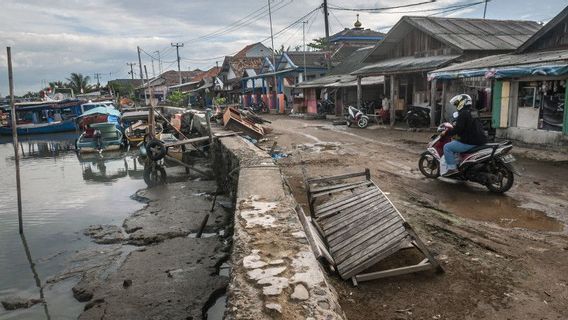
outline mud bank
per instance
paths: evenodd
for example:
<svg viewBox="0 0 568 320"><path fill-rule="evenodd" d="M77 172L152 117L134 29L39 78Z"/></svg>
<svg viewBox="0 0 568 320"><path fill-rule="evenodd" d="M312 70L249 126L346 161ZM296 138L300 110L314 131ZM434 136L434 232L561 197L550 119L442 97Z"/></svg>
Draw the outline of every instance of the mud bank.
<svg viewBox="0 0 568 320"><path fill-rule="evenodd" d="M114 263L97 266L84 271L82 279L72 290L77 300L87 302L80 319L203 319L210 305L225 292L229 277L218 274L220 267L228 258L230 243L223 235L230 224L232 203L228 197L219 194L213 208L213 198L218 189L215 181L188 181L171 183L166 185L139 191L133 198L146 202L147 206L126 219L122 226L93 226L86 231L97 243L114 243L117 252L123 252L125 248L132 248L123 261L119 261L120 253L112 254ZM206 214L210 214L205 230L207 238L195 238L195 233L199 230L201 222Z"/></svg>
<svg viewBox="0 0 568 320"><path fill-rule="evenodd" d="M337 301L336 295L327 282L310 248L295 210L296 203L284 184L280 170L266 153L239 137L225 137L216 145L213 154L217 177L221 178L219 182L226 190L236 195L236 208L234 222L233 244L231 255L232 270L227 291L228 299L225 319L345 319L344 315Z"/></svg>

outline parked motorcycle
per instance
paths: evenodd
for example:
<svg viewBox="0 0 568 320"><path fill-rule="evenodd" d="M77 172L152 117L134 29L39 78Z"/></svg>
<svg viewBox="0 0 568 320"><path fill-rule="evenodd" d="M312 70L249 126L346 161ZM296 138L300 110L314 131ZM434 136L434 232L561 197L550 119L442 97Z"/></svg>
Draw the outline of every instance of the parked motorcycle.
<svg viewBox="0 0 568 320"><path fill-rule="evenodd" d="M347 122L347 126L349 127L354 124L363 129L367 127L369 122L369 117L360 110L354 107L348 105L347 112L345 115L345 118Z"/></svg>
<svg viewBox="0 0 568 320"><path fill-rule="evenodd" d="M490 143L480 146L475 147L465 153L459 155L458 168L459 172L449 177L451 179L476 182L485 186L492 192L499 193L503 193L509 190L512 186L514 182L514 175L516 172L512 164L516 159L509 153L513 147L511 142L507 141L500 143ZM428 178L438 178L441 173L441 162L443 155L443 149L445 144L451 142L451 137L440 134L454 127L449 123L443 123L438 128L439 134L432 137L432 141L428 145L427 151L421 154L418 165L422 174Z"/></svg>
<svg viewBox="0 0 568 320"><path fill-rule="evenodd" d="M429 127L430 125L430 111L431 111L430 107L418 106L409 106L405 118L407 123L410 128Z"/></svg>
<svg viewBox="0 0 568 320"><path fill-rule="evenodd" d="M261 100L257 103L252 103L248 106L249 110L255 113L263 113L268 112L268 110L264 102L264 101Z"/></svg>
<svg viewBox="0 0 568 320"><path fill-rule="evenodd" d="M325 99L317 102L317 110L318 114L331 114L335 113L335 103L333 102L329 99Z"/></svg>

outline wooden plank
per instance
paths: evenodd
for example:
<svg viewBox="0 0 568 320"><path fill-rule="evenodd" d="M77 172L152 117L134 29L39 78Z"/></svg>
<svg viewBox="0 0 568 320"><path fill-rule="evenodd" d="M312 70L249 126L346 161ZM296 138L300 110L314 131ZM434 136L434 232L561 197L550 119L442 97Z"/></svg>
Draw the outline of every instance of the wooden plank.
<svg viewBox="0 0 568 320"><path fill-rule="evenodd" d="M209 137L197 137L199 138L195 138L169 143L163 145L166 147L173 147L182 145L195 143L208 141L209 139Z"/></svg>
<svg viewBox="0 0 568 320"><path fill-rule="evenodd" d="M317 221L326 224L332 223L336 221L338 222L348 218L348 216L354 212L364 211L367 208L373 205L378 204L384 201L377 201L376 196L377 198L378 194L371 194L363 198L358 201L349 203L321 214L319 212Z"/></svg>
<svg viewBox="0 0 568 320"><path fill-rule="evenodd" d="M338 226L332 230L326 231L327 232L326 236L330 245L333 246L338 244L338 241L347 241L344 237L349 237L351 239L355 239L359 233L363 233L366 229L376 230L375 225L381 222L381 220L391 217L394 210L388 207L386 208L378 208L374 211L367 215L365 219L361 219L361 221L356 221L356 223L352 223L344 225L341 227Z"/></svg>
<svg viewBox="0 0 568 320"><path fill-rule="evenodd" d="M388 257L400 250L400 243L393 242L387 247L382 248L379 254L375 255L363 262L357 265L348 268L344 266L342 267L341 272L338 267L338 271L343 279L347 279L352 277L366 270Z"/></svg>
<svg viewBox="0 0 568 320"><path fill-rule="evenodd" d="M322 229L326 232L326 237L330 236L339 230L353 224L363 224L363 221L371 219L374 215L384 215L386 211L392 210L392 208L383 205L387 202L379 203L380 204L373 203L360 209L358 208L352 208L353 212L341 212L339 217L335 219L330 219L323 221L317 221L322 225Z"/></svg>
<svg viewBox="0 0 568 320"><path fill-rule="evenodd" d="M341 202L352 197L353 195L354 194L351 194L343 196L338 196L337 199L332 199L325 202L317 206L316 209L318 211L324 210L329 207L333 205ZM368 187L366 188L362 188L362 190L358 190L358 193L354 195L362 195L369 192L375 188ZM311 196L311 193L307 195Z"/></svg>
<svg viewBox="0 0 568 320"><path fill-rule="evenodd" d="M366 172L362 172L354 173L341 175L316 178L308 178L308 182L311 183L315 183L334 180L339 180L357 177L366 175Z"/></svg>
<svg viewBox="0 0 568 320"><path fill-rule="evenodd" d="M438 269L439 273L444 271L438 262L430 252L412 228L406 221L403 225L405 228L407 233L409 234L415 245L427 258L434 267Z"/></svg>
<svg viewBox="0 0 568 320"><path fill-rule="evenodd" d="M355 201L359 201L367 199L370 197L375 197L379 195L379 191L374 188L370 188L367 191L357 194L352 195L346 198L339 202L335 202L331 205L327 206L323 208L317 207L315 208L315 212L318 216L323 214L326 212L340 208L344 208L348 207L351 203Z"/></svg>
<svg viewBox="0 0 568 320"><path fill-rule="evenodd" d="M393 217L386 219L376 228L381 231L370 230L358 237L357 241L347 241L330 248L334 256L337 263L341 263L362 252L372 251L378 245L389 240L389 236L397 230L404 229L397 219ZM362 245L367 242L371 243L370 247ZM358 249L359 245L362 247Z"/></svg>
<svg viewBox="0 0 568 320"><path fill-rule="evenodd" d="M350 222L354 222L354 215L360 218L360 214L368 211L376 207L378 208L389 207L391 206L384 198L378 201L374 198L370 198L364 202L363 201L358 204L344 210L340 211L338 216L334 217L323 217L317 221L327 227L323 228L326 229L334 226L347 224Z"/></svg>
<svg viewBox="0 0 568 320"><path fill-rule="evenodd" d="M326 224L336 219L336 215L344 216L348 214L353 211L357 211L361 210L377 201L375 199L377 195L376 193L374 194L370 194L362 198L358 198L354 197L351 201L339 207L328 210L323 213L316 212L317 217L316 221Z"/></svg>
<svg viewBox="0 0 568 320"><path fill-rule="evenodd" d="M403 239L408 236L402 227L398 229L396 229L385 238L384 237L384 242L375 242L375 244L370 246L366 249L362 251L350 256L346 259L340 261L336 258L335 260L338 266L338 270L343 269L344 270L357 268L369 261L375 256L379 255L386 249L392 246L396 246L397 248L395 252L398 251L398 247Z"/></svg>
<svg viewBox="0 0 568 320"><path fill-rule="evenodd" d="M331 195L331 194L344 191L351 190L358 187L371 185L371 183L367 181L355 185L349 186L347 186L340 188L314 193L312 193L312 198L315 198L327 195Z"/></svg>
<svg viewBox="0 0 568 320"><path fill-rule="evenodd" d="M424 264L420 263L415 265L397 268L369 273L357 275L355 276L356 280L360 282L395 276L423 271L428 270L434 268L428 263Z"/></svg>
<svg viewBox="0 0 568 320"><path fill-rule="evenodd" d="M361 182L355 182L351 183L347 183L330 185L328 185L319 187L315 187L311 189L311 192L314 193L330 190L347 186L361 184Z"/></svg>

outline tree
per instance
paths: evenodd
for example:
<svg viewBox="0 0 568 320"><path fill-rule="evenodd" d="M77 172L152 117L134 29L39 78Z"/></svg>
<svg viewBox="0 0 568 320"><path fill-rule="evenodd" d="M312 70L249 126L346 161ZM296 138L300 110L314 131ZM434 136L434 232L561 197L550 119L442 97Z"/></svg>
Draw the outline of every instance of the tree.
<svg viewBox="0 0 568 320"><path fill-rule="evenodd" d="M53 91L54 88L68 88L69 86L68 84L64 82L59 80L60 81L57 81L49 82L49 89L50 87Z"/></svg>
<svg viewBox="0 0 568 320"><path fill-rule="evenodd" d="M180 91L173 91L168 97L168 101L170 101L174 106L178 107L182 107L186 98L188 96Z"/></svg>
<svg viewBox="0 0 568 320"><path fill-rule="evenodd" d="M307 44L307 46L313 49L318 50L322 50L326 49L327 45L325 38L317 38L312 40L314 41L312 42Z"/></svg>
<svg viewBox="0 0 568 320"><path fill-rule="evenodd" d="M75 93L84 93L88 92L93 89L91 85L89 85L90 77L88 76L83 76L82 74L78 73L71 73L70 77L66 79L69 81L69 87L72 88Z"/></svg>

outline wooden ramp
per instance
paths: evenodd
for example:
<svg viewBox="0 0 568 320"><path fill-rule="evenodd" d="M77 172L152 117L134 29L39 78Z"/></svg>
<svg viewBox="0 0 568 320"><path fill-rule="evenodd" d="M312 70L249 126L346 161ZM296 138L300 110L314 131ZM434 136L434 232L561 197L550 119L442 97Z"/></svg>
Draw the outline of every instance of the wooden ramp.
<svg viewBox="0 0 568 320"><path fill-rule="evenodd" d="M366 172L319 178L309 178L304 182L307 188L310 211L310 217L302 221L312 240L312 245L316 250L316 255L334 267L343 279L352 279L354 283L386 277L432 269L443 271L438 263L389 199L370 178L368 168ZM425 256L422 261L414 265L367 273L363 272L400 250L412 247L417 249Z"/></svg>

